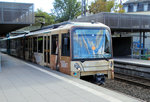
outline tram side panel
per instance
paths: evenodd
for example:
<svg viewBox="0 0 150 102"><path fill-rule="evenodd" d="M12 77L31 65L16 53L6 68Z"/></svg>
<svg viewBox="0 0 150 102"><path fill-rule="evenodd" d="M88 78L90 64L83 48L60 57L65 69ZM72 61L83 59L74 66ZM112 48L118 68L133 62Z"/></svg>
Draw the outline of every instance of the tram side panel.
<svg viewBox="0 0 150 102"><path fill-rule="evenodd" d="M16 39L10 39L10 55L17 56L16 49L16 44L15 46Z"/></svg>
<svg viewBox="0 0 150 102"><path fill-rule="evenodd" d="M24 45L23 38L18 38L16 39L12 39L10 42L10 54L19 58L24 59L24 52L23 54L24 50Z"/></svg>
<svg viewBox="0 0 150 102"><path fill-rule="evenodd" d="M52 32L51 39L51 55L50 60L51 64L50 65L51 69L55 70L59 70L59 32Z"/></svg>
<svg viewBox="0 0 150 102"><path fill-rule="evenodd" d="M34 55L36 59L37 63L43 66L44 66L44 56L43 51L44 53L43 48L43 35L39 35L38 38L38 52L36 56L34 53Z"/></svg>
<svg viewBox="0 0 150 102"><path fill-rule="evenodd" d="M68 30L63 30L61 31L60 40L59 39L60 43L61 46L59 50L60 60L59 64L60 68L60 70L61 72L66 74L71 75L71 69L70 71L71 68L70 63L71 63L70 48L70 32L69 34Z"/></svg>
<svg viewBox="0 0 150 102"><path fill-rule="evenodd" d="M29 44L28 39L26 36L25 43L25 60L28 60L28 56L29 56L28 52L29 48L28 49Z"/></svg>
<svg viewBox="0 0 150 102"><path fill-rule="evenodd" d="M28 53L28 59L33 62L38 64L44 66L44 60L43 55L44 57L43 52L43 35L39 34L40 35L33 36L29 38L29 49L27 53Z"/></svg>
<svg viewBox="0 0 150 102"><path fill-rule="evenodd" d="M70 42L68 30L64 30L62 31L52 32L51 39L51 48L50 63L50 68L54 70L57 70L61 72L69 75L71 74L70 69L70 64L71 60L70 55ZM65 42L64 40L65 38Z"/></svg>
<svg viewBox="0 0 150 102"><path fill-rule="evenodd" d="M0 43L0 51L4 53L7 53L7 40L1 40Z"/></svg>
<svg viewBox="0 0 150 102"><path fill-rule="evenodd" d="M50 51L51 47L51 42L50 44L51 40L50 32L43 35L43 59L44 57L43 61L44 59L43 63L44 61L44 66L46 66L50 67L50 60L51 54L50 56L51 50Z"/></svg>

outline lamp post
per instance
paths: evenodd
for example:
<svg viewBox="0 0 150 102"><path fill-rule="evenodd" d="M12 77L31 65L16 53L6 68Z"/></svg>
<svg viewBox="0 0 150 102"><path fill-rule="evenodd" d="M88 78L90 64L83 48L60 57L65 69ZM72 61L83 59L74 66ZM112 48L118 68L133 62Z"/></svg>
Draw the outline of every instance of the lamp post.
<svg viewBox="0 0 150 102"><path fill-rule="evenodd" d="M82 16L86 16L86 0L82 0Z"/></svg>

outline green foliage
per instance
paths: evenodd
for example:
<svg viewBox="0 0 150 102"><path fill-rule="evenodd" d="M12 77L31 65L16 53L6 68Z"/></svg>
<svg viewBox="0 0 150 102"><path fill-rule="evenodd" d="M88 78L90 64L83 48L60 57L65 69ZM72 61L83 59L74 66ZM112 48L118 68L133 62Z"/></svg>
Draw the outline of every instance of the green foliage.
<svg viewBox="0 0 150 102"><path fill-rule="evenodd" d="M50 24L54 24L55 23L55 16L51 14L48 14L49 13L43 12L42 10L39 9L37 9L37 11L35 12L35 24L34 24L34 27L36 25L37 26L37 25L41 25L42 22L45 22L45 24L44 25L50 25ZM43 17L36 17L36 16L43 16ZM45 17L43 18L43 17ZM44 18L46 18L44 19Z"/></svg>
<svg viewBox="0 0 150 102"><path fill-rule="evenodd" d="M61 22L74 19L75 18L81 14L81 3L79 2L76 1L78 0L55 0L53 6L54 6L54 10L53 11L56 16L56 20L57 22Z"/></svg>
<svg viewBox="0 0 150 102"><path fill-rule="evenodd" d="M95 14L95 13L104 12L111 12L112 7L113 9L114 4L114 0L108 0L110 1L104 0L95 0L94 3L93 1L89 7L89 12Z"/></svg>
<svg viewBox="0 0 150 102"><path fill-rule="evenodd" d="M111 12L111 10L114 6L115 2L114 4L115 1L114 0L110 0L106 2L106 12Z"/></svg>
<svg viewBox="0 0 150 102"><path fill-rule="evenodd" d="M123 5L121 4L115 4L114 8L114 12L117 13L124 13L125 12L123 8Z"/></svg>

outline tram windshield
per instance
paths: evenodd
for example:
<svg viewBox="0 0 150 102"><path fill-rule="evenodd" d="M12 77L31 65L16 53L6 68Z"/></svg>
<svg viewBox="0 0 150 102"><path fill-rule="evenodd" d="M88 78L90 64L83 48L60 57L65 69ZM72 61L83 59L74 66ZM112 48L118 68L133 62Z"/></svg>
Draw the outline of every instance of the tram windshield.
<svg viewBox="0 0 150 102"><path fill-rule="evenodd" d="M104 28L77 28L75 29L74 29L72 33L73 33L73 59L89 59L104 58L104 59L111 58L112 54L111 56L112 49L111 51L111 41L110 34L108 30Z"/></svg>

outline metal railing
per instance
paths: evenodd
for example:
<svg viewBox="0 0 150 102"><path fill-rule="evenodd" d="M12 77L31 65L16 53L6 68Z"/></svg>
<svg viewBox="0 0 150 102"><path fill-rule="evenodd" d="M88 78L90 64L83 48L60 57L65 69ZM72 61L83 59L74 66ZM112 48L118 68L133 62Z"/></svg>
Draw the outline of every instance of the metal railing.
<svg viewBox="0 0 150 102"><path fill-rule="evenodd" d="M147 48L131 48L131 57L133 58L137 58L142 59L143 58L144 59L149 56L150 58L149 52L150 54L150 50Z"/></svg>

